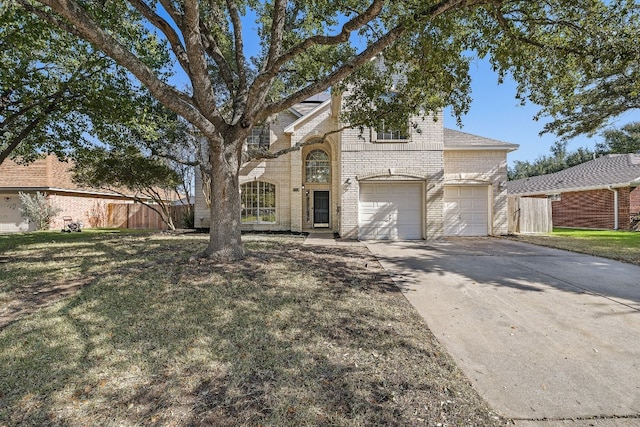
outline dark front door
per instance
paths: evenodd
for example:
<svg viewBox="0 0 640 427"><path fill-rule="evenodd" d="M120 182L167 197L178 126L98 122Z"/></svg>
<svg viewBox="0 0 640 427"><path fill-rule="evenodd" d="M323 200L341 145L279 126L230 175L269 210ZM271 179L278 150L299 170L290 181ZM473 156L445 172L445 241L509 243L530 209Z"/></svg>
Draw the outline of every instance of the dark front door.
<svg viewBox="0 0 640 427"><path fill-rule="evenodd" d="M313 218L314 219L313 224L314 227L329 227L329 191L314 191L313 196L314 209Z"/></svg>

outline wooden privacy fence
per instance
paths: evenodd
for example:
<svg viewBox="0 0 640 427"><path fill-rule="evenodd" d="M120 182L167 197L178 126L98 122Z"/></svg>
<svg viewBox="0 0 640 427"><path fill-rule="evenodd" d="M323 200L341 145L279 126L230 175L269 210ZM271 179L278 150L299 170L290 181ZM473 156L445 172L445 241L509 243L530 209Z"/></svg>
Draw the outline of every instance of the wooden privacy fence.
<svg viewBox="0 0 640 427"><path fill-rule="evenodd" d="M138 203L133 204L107 204L107 227L114 228L143 229L149 229L166 230L168 227L157 212L145 205ZM170 210L174 225L179 229L182 225L182 217L188 213L189 206L185 205L170 206Z"/></svg>
<svg viewBox="0 0 640 427"><path fill-rule="evenodd" d="M552 212L551 201L547 198L522 197L516 196L508 196L508 233L534 234L539 233L548 233L552 232L553 225L552 220Z"/></svg>

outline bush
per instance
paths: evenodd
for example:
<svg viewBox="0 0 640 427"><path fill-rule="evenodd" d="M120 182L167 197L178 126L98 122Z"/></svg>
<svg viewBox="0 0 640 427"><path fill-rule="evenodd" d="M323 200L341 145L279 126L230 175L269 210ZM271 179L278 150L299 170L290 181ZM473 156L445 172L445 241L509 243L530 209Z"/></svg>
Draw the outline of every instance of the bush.
<svg viewBox="0 0 640 427"><path fill-rule="evenodd" d="M46 230L50 228L50 223L55 216L63 210L59 207L49 204L45 193L36 192L36 194L32 195L23 192L19 192L19 197L22 203L20 210L23 217L27 218L31 222L35 223L37 230Z"/></svg>
<svg viewBox="0 0 640 427"><path fill-rule="evenodd" d="M182 218L182 228L189 229L193 229L195 228L195 224L194 209L192 208L184 212Z"/></svg>

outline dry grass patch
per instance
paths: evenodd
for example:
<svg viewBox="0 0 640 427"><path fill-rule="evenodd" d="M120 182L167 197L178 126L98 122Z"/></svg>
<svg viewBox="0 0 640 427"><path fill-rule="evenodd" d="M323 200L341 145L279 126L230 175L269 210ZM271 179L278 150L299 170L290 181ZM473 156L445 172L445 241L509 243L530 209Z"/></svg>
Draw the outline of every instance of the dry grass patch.
<svg viewBox="0 0 640 427"><path fill-rule="evenodd" d="M204 261L189 261L189 257L206 246L206 236L158 236L121 236L56 245L22 245L6 251L0 287L6 298L0 302L0 312L20 302L21 291L33 292L33 277L40 277L39 290L51 290L63 283L83 283L67 293L19 315L0 329L0 425L132 426L136 425L179 426L316 426L415 425L482 426L503 424L481 399L365 247L311 248L302 246L300 237L246 236L249 257L235 265L219 265ZM63 268L58 261L61 257L70 259Z"/></svg>

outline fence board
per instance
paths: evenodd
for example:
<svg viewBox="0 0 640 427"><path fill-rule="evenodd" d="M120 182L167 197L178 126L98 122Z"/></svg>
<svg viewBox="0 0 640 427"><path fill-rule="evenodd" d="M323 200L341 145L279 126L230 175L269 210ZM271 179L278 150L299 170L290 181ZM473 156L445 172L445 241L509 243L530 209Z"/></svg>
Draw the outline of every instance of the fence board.
<svg viewBox="0 0 640 427"><path fill-rule="evenodd" d="M109 204L107 207L107 226L114 228L143 229L150 229L165 230L168 228L159 214L147 206L142 204L122 204ZM187 213L189 206L184 205L180 206L171 206L171 214L176 227L180 227L182 217Z"/></svg>
<svg viewBox="0 0 640 427"><path fill-rule="evenodd" d="M548 233L552 232L553 227L551 201L546 198L523 197L515 196L508 196L508 229L509 233L521 233L525 234Z"/></svg>

